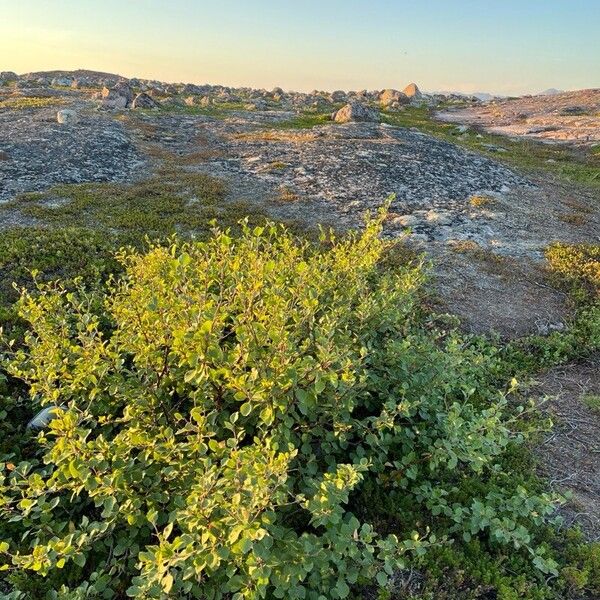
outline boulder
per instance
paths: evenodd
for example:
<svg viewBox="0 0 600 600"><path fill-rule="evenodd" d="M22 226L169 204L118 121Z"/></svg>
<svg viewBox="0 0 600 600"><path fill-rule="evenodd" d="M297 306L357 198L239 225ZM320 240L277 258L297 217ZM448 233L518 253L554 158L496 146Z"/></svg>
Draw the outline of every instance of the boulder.
<svg viewBox="0 0 600 600"><path fill-rule="evenodd" d="M27 424L26 429L39 430L46 428L52 420L61 416L65 409L60 406L52 405L44 408L35 415Z"/></svg>
<svg viewBox="0 0 600 600"><path fill-rule="evenodd" d="M133 100L133 93L130 87L125 83L120 83L111 88L104 87L102 93L101 106L105 108L111 109L128 108Z"/></svg>
<svg viewBox="0 0 600 600"><path fill-rule="evenodd" d="M415 83L410 83L403 91L403 93L410 99L420 99L422 98L422 94L418 87Z"/></svg>
<svg viewBox="0 0 600 600"><path fill-rule="evenodd" d="M186 106L191 107L195 106L196 104L196 97L192 96L187 96L184 101Z"/></svg>
<svg viewBox="0 0 600 600"><path fill-rule="evenodd" d="M70 125L78 123L79 119L76 111L69 109L64 109L57 112L57 122L60 124Z"/></svg>
<svg viewBox="0 0 600 600"><path fill-rule="evenodd" d="M144 92L137 94L132 103L131 106L134 109L154 109L159 107L159 104L150 96Z"/></svg>
<svg viewBox="0 0 600 600"><path fill-rule="evenodd" d="M409 103L409 99L407 95L397 90L393 89L387 89L383 90L379 96L379 102L383 108L390 108L396 105L403 105Z"/></svg>
<svg viewBox="0 0 600 600"><path fill-rule="evenodd" d="M339 90L335 90L337 91L332 92L330 96L332 102L336 103L339 102L343 102L347 101L347 94L343 91Z"/></svg>
<svg viewBox="0 0 600 600"><path fill-rule="evenodd" d="M336 123L359 122L380 122L380 117L378 112L365 105L358 102L350 102L350 103L334 113L333 113L332 118Z"/></svg>
<svg viewBox="0 0 600 600"><path fill-rule="evenodd" d="M267 110L268 106L268 104L265 100L259 99L255 99L248 102L244 107L248 110L257 110L262 111Z"/></svg>

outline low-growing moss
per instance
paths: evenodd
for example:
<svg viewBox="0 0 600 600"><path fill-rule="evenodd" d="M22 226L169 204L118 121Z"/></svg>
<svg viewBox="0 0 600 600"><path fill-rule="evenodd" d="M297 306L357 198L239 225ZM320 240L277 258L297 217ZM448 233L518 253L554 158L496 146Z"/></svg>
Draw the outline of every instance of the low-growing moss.
<svg viewBox="0 0 600 600"><path fill-rule="evenodd" d="M126 184L112 183L91 183L71 185L59 185L43 193L23 194L3 209L17 211L39 223L61 227L89 227L137 237L147 235L151 237L179 234L203 237L209 233L215 219L224 226L235 227L239 220L247 216L254 220L264 220L264 212L252 204L241 202L230 202L226 200L227 188L222 181L207 175L172 169L165 169L148 179Z"/></svg>
<svg viewBox="0 0 600 600"><path fill-rule="evenodd" d="M279 129L308 129L320 125L334 123L331 119L331 113L316 113L304 112L289 120L280 122L272 126L273 127Z"/></svg>
<svg viewBox="0 0 600 600"><path fill-rule="evenodd" d="M591 410L595 412L600 413L600 395L596 394L587 394L582 397L583 403Z"/></svg>
<svg viewBox="0 0 600 600"><path fill-rule="evenodd" d="M64 100L56 97L17 97L13 98L10 98L0 101L0 110L4 109L21 110L46 108L52 106L58 106L64 104Z"/></svg>

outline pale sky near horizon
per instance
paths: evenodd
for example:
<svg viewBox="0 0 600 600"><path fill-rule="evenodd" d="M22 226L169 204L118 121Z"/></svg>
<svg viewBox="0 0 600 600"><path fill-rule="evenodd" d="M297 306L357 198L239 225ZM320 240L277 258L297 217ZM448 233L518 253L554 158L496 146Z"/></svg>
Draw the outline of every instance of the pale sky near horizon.
<svg viewBox="0 0 600 600"><path fill-rule="evenodd" d="M211 0L0 0L0 69L21 73L42 70L83 68L167 81L310 90L402 88L412 80L428 91L483 91L504 94L534 93L550 87L565 89L600 87L600 0L319 0Z"/></svg>

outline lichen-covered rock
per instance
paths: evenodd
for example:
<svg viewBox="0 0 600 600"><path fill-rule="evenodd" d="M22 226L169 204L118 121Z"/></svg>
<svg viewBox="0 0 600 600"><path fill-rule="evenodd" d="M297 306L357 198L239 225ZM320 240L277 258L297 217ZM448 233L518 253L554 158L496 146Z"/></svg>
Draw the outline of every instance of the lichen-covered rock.
<svg viewBox="0 0 600 600"><path fill-rule="evenodd" d="M61 124L70 125L78 123L79 119L76 111L69 109L64 109L57 112L57 122Z"/></svg>
<svg viewBox="0 0 600 600"><path fill-rule="evenodd" d="M378 122L381 120L378 112L365 105L358 102L350 102L332 115L333 120L338 123L359 122Z"/></svg>
<svg viewBox="0 0 600 600"><path fill-rule="evenodd" d="M400 105L408 104L409 100L408 96L402 92L394 89L387 89L382 91L379 97L379 102L383 108L389 108L394 106L395 104Z"/></svg>
<svg viewBox="0 0 600 600"><path fill-rule="evenodd" d="M130 87L126 84L120 83L111 88L105 87L103 88L101 98L101 107L109 109L115 109L126 108L130 106L133 100L133 93Z"/></svg>

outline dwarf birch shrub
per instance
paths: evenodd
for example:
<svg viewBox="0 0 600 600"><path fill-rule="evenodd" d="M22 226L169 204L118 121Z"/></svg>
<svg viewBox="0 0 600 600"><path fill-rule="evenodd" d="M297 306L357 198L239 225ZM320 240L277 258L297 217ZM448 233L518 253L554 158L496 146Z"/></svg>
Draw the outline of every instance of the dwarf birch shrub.
<svg viewBox="0 0 600 600"><path fill-rule="evenodd" d="M515 435L505 411L505 396L486 382L495 354L467 344L456 334L440 331L418 317L419 291L423 277L420 267L384 269L380 261L389 244L379 238L382 218L368 223L364 232L339 240L329 238L319 247L299 242L275 224L243 232L238 239L219 231L206 242L154 246L146 254L122 251L118 257L126 274L111 283L108 293L67 292L58 284L41 286L37 294L22 293L19 313L31 326L24 346L5 358L9 375L26 383L32 409L60 407L50 425L34 437L28 459L13 464L6 456L0 481L0 559L16 594L27 586L23 573L50 583L49 597L260 599L264 598L346 599L364 581L384 587L390 575L412 556L424 554L428 546L473 536L529 552L541 570L551 570L529 531L553 509L549 499L520 488L466 496L453 482L464 477L498 477L498 458ZM404 521L394 535L384 535L352 514L351 506L366 483L400 491L425 518ZM436 535L423 524L437 520L444 525Z"/></svg>

